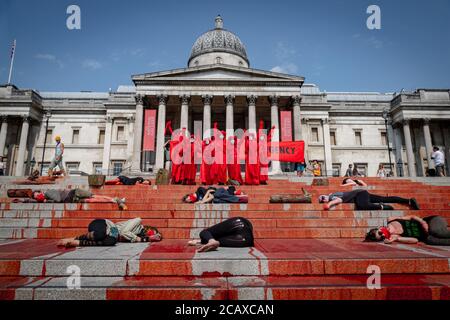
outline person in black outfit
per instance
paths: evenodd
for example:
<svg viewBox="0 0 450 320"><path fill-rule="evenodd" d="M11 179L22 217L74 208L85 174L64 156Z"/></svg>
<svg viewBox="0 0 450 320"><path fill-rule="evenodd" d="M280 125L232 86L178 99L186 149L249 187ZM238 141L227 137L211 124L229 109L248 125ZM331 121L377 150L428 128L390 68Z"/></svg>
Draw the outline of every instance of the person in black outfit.
<svg viewBox="0 0 450 320"><path fill-rule="evenodd" d="M71 240L70 246L76 247L77 246L113 246L117 243L119 236L119 232L117 228L113 223L108 220L104 219L95 219L89 224L88 229L88 233L79 236ZM68 247L67 239L64 239L58 242L58 246L64 246Z"/></svg>
<svg viewBox="0 0 450 320"><path fill-rule="evenodd" d="M200 246L197 251L202 252L211 251L217 249L219 246L236 248L241 247L250 247L254 246L253 227L250 221L241 217L235 217L224 221L208 228L200 232L200 240L191 240L188 244L193 246L198 245Z"/></svg>
<svg viewBox="0 0 450 320"><path fill-rule="evenodd" d="M355 203L355 210L393 210L393 207L384 203L395 203L406 204L410 206L413 210L420 210L419 206L415 198L407 199L399 197L394 196L386 197L372 194L365 190L358 189L348 192L336 192L329 195L321 195L319 198L319 202L324 204L324 210L328 210L332 207L341 203Z"/></svg>
<svg viewBox="0 0 450 320"><path fill-rule="evenodd" d="M124 176L118 176L116 179L107 181L105 184L108 185L127 185L146 184L151 184L150 180L146 179L144 179L141 177L131 178Z"/></svg>
<svg viewBox="0 0 450 320"><path fill-rule="evenodd" d="M450 231L448 228L448 223L446 219L440 216L431 216L423 218L411 215L410 216L400 217L392 217L388 219L388 223L386 227L381 227L370 230L366 235L365 241L383 241L387 244L398 242L412 244L418 243L420 241L430 245L435 245L450 246Z"/></svg>

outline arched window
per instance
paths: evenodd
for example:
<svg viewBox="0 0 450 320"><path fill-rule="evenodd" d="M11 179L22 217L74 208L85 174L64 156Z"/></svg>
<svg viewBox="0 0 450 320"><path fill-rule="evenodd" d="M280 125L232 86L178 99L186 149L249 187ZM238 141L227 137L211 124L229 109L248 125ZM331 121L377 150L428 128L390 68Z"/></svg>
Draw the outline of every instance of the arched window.
<svg viewBox="0 0 450 320"><path fill-rule="evenodd" d="M216 64L222 64L222 58L220 57L216 57Z"/></svg>
<svg viewBox="0 0 450 320"><path fill-rule="evenodd" d="M240 60L239 62L239 66L243 66L243 62Z"/></svg>
<svg viewBox="0 0 450 320"><path fill-rule="evenodd" d="M198 66L199 65L199 61L197 59L194 63L195 66Z"/></svg>

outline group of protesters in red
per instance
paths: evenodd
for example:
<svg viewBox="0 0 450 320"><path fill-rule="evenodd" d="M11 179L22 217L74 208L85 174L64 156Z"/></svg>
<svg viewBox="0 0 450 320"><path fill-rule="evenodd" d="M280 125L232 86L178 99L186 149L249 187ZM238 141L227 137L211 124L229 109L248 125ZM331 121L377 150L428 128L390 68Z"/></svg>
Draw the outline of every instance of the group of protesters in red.
<svg viewBox="0 0 450 320"><path fill-rule="evenodd" d="M254 185L267 184L269 167L268 146L271 140L272 133L275 128L273 126L268 134L263 131L264 124L261 120L259 129L257 133L245 133L245 139L240 143L237 136L231 136L226 139L226 132L217 130L217 123L214 123L214 129L211 136L202 140L192 134L189 139L186 133L186 128L182 128L181 130L174 134L170 120L166 125L166 130L171 134L172 138L170 142L170 155L172 163L171 184L196 185L197 164L200 164L200 182L204 185L212 185L216 184L223 185L228 184L231 182L241 185ZM242 177L240 160L244 160L241 158L245 158L245 178Z"/></svg>

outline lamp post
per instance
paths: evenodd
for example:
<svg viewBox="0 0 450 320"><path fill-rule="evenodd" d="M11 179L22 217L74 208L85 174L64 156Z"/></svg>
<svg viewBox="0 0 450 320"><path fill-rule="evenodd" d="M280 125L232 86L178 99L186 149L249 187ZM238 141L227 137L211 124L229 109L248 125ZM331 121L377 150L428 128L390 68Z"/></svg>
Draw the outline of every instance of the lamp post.
<svg viewBox="0 0 450 320"><path fill-rule="evenodd" d="M36 164L36 161L34 156L30 162L30 167L31 167L30 171L32 175L33 174L33 170Z"/></svg>
<svg viewBox="0 0 450 320"><path fill-rule="evenodd" d="M389 111L388 109L384 109L382 115L383 118L385 122L386 136L387 144L387 148L389 159L390 176L393 172L392 168L391 153L390 143L389 140L388 127Z"/></svg>
<svg viewBox="0 0 450 320"><path fill-rule="evenodd" d="M44 142L42 158L40 172L41 177L43 173L43 171L44 161L46 149L47 138L47 134L48 130L49 120L51 117L51 112L49 111L47 111L45 115L46 119L46 124L45 131Z"/></svg>

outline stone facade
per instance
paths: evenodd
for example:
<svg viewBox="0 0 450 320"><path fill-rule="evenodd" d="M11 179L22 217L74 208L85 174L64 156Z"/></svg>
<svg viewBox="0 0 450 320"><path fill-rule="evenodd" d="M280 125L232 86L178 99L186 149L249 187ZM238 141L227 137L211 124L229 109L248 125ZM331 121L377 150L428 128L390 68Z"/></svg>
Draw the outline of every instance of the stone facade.
<svg viewBox="0 0 450 320"><path fill-rule="evenodd" d="M391 149L391 158L395 175L423 176L431 160L429 155L433 145L439 146L446 154L446 169L449 173L450 145L450 89L419 89L413 92L388 93L323 92L315 84L305 84L303 77L260 70L250 68L244 46L237 36L223 29L223 21L219 16L216 20L216 28L202 35L195 43L186 68L134 75L132 87L119 87L117 91L108 93L80 92L39 92L35 90L23 90L11 85L0 86L0 151L4 157L6 175L28 175L34 162L40 168L44 149L44 142L47 137L44 167L50 162L54 152L54 136L61 135L66 148L64 160L70 171L136 174L143 171L153 171L164 166L164 144L169 137L163 135L166 121L171 120L174 129L186 127L191 132L200 122L204 132L217 122L219 128L230 134L236 129L255 129L262 119L267 129L274 125L279 129L279 111L292 110L293 138L305 141L307 161L319 160L326 175L343 175L348 165L354 162L365 175L374 176L380 164L389 167L387 140ZM157 109L156 152L142 152L143 119L145 109ZM291 170L292 166L273 162L272 173ZM385 109L388 115L386 122L382 115ZM276 130L273 139L277 140L280 133ZM225 39L215 38L220 33Z"/></svg>

